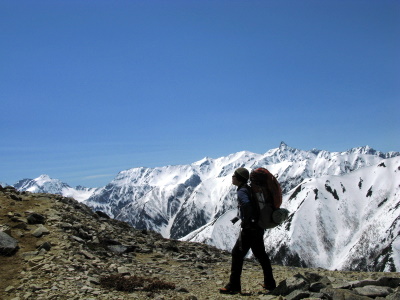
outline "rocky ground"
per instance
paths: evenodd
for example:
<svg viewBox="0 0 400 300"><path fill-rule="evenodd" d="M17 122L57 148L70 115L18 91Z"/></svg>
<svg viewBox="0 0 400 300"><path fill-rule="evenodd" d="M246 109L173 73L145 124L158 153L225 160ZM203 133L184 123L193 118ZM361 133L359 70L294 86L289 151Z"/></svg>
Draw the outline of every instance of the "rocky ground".
<svg viewBox="0 0 400 300"><path fill-rule="evenodd" d="M10 187L4 188L0 187L0 299L180 299L184 300L207 299L289 299L377 299L400 300L400 273L368 273L331 271L320 269L307 269L273 265L274 273L279 286L269 294L261 289L262 271L258 264L251 260L246 261L243 273L243 295L220 295L217 290L227 283L230 266L230 254L207 245L164 239L157 233L133 229L128 224L111 219L99 212L94 213L89 208L73 199L56 195L19 192Z"/></svg>

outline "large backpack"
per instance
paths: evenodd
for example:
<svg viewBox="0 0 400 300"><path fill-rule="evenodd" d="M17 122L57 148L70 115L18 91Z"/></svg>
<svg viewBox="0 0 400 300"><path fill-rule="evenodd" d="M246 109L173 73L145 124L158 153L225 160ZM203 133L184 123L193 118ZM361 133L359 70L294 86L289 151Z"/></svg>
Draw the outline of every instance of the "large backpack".
<svg viewBox="0 0 400 300"><path fill-rule="evenodd" d="M274 228L284 222L287 218L289 214L289 211L280 207L282 203L282 191L279 183L275 176L270 173L266 168L256 168L250 174L250 189L251 187L253 205L258 213L258 224L261 228L266 229Z"/></svg>

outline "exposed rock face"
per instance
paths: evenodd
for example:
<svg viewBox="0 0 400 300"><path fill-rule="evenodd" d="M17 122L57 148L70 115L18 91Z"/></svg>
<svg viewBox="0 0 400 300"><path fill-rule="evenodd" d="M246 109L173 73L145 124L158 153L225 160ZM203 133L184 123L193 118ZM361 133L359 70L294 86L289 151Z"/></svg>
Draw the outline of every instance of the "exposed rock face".
<svg viewBox="0 0 400 300"><path fill-rule="evenodd" d="M164 238L159 234L151 231L134 229L126 223L112 219L103 213L92 212L87 206L72 199L58 195L22 193L12 188L1 189L0 194L0 243L2 248L6 240L18 247L0 254L0 299L135 299L243 299L242 295L226 296L218 295L218 289L226 284L229 277L230 263L230 253L204 244L184 242ZM242 280L243 291L247 299L299 299L308 298L331 299L399 299L400 273L376 273L338 272L319 269L306 269L273 265L275 277L279 284L277 288L269 293L261 290L262 272L256 261L246 260ZM36 221L32 222L31 216L35 216Z"/></svg>

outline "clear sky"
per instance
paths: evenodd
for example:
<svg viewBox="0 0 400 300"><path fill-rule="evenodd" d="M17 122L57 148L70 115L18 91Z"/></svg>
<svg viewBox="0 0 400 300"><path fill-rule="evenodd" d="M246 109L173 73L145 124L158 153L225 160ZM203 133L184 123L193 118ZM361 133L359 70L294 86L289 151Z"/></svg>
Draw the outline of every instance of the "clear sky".
<svg viewBox="0 0 400 300"><path fill-rule="evenodd" d="M140 166L151 167L192 163L206 156L216 158L244 150L261 153L277 147L283 141L292 147L307 150L314 148L331 151L341 151L367 145L384 152L400 150L400 1L371 0L287 0L229 0L142 1L130 0L67 0L0 0L0 133L0 181L12 184L23 178L36 178L42 173L61 180L72 186L98 187L107 184L119 171Z"/></svg>

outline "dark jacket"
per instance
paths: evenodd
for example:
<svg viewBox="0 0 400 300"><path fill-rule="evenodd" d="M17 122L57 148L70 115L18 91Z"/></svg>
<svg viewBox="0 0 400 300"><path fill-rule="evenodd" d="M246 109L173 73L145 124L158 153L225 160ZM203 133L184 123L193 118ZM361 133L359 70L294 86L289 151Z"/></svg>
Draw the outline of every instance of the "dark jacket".
<svg viewBox="0 0 400 300"><path fill-rule="evenodd" d="M239 216L241 220L241 227L245 229L250 228L257 228L258 226L256 220L256 214L255 210L251 201L251 193L250 188L247 184L243 184L237 188L237 196L239 212Z"/></svg>

